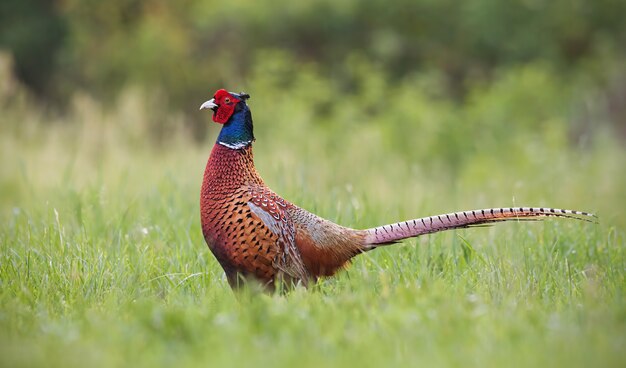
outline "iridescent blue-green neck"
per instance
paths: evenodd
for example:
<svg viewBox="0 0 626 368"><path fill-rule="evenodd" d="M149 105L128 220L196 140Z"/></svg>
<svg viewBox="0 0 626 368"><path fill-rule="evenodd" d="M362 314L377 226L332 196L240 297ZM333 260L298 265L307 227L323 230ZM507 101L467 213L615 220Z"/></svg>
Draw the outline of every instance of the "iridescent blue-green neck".
<svg viewBox="0 0 626 368"><path fill-rule="evenodd" d="M244 102L240 102L235 111L227 123L223 125L217 140L221 144L232 149L240 149L245 147L254 141L253 126L252 118L250 110Z"/></svg>

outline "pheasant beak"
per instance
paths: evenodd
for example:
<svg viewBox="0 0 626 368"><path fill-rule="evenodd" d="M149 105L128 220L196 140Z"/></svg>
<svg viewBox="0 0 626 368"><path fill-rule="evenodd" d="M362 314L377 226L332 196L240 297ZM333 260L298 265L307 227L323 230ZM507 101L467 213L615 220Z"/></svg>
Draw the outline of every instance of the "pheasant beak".
<svg viewBox="0 0 626 368"><path fill-rule="evenodd" d="M201 105L199 110L208 109L210 109L214 111L218 106L219 105L215 104L214 99L212 99L205 102Z"/></svg>

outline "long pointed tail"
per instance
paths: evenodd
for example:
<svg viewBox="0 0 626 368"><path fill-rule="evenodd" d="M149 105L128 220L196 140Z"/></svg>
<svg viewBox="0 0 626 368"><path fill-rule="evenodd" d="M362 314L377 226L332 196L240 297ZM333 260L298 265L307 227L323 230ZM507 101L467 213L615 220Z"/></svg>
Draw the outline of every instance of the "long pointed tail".
<svg viewBox="0 0 626 368"><path fill-rule="evenodd" d="M416 237L421 235L459 228L465 228L478 225L504 221L519 220L540 220L546 217L557 217L572 218L585 221L595 222L596 216L590 213L580 211L549 208L522 207L514 208L495 208L465 211L420 218L386 225L365 230L365 245L374 247L378 245L391 244L407 238Z"/></svg>

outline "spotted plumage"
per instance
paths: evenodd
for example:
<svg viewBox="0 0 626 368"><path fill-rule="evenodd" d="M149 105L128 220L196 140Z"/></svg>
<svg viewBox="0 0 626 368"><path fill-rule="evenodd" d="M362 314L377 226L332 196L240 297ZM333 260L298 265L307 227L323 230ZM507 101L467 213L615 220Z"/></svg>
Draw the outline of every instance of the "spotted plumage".
<svg viewBox="0 0 626 368"><path fill-rule="evenodd" d="M305 285L321 276L330 276L347 264L354 256L382 245L393 244L404 239L441 231L511 220L527 219L534 220L552 216L587 220L595 216L586 212L548 208L523 207L509 208L493 208L458 212L410 220L363 230L357 230L340 226L317 216L284 200L265 186L254 165L252 147L254 141L252 116L246 101L250 95L218 90L212 99L202 104L201 109L213 109L213 120L223 126L206 165L201 192L201 219L203 235L209 247L223 268L231 285L236 288L243 280L254 279L271 289L279 280L288 284L301 283Z"/></svg>

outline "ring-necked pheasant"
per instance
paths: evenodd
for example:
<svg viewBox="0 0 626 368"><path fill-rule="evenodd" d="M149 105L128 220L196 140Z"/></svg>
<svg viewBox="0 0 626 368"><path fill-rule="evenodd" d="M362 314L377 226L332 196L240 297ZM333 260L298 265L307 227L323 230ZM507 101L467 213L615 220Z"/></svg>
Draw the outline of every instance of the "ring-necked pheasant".
<svg viewBox="0 0 626 368"><path fill-rule="evenodd" d="M272 289L278 279L290 284L300 282L306 286L308 282L322 276L330 276L349 262L352 257L382 245L392 244L404 239L445 230L516 219L539 219L550 216L584 219L595 216L585 212L548 208L519 207L511 208L495 208L465 211L409 220L364 230L359 230L343 227L313 214L288 202L267 188L254 167L252 145L254 140L252 115L246 101L250 95L243 93L232 93L220 88L213 98L203 103L200 108L213 110L213 121L223 125L208 160L201 190L201 220L204 237L209 247L223 268L231 287L237 286L240 280L252 278Z"/></svg>

